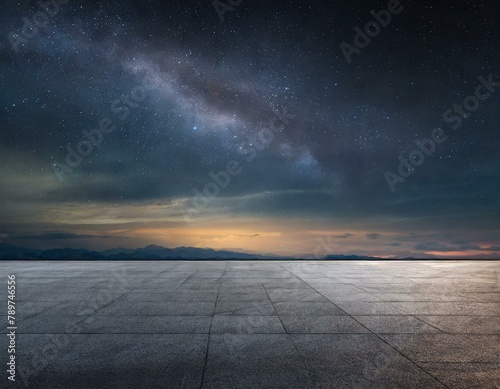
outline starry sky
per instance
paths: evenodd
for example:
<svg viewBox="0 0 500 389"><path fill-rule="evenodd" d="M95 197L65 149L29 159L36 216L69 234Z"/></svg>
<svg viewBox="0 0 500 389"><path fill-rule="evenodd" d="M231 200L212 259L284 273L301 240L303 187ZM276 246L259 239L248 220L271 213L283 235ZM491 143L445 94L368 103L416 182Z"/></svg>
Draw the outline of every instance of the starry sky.
<svg viewBox="0 0 500 389"><path fill-rule="evenodd" d="M0 241L17 246L40 248L66 247L100 249L158 244L167 247L187 246L309 258L332 254L351 254L393 257L500 258L499 136L500 124L500 58L498 18L500 5L496 0L452 1L392 1L216 1L116 1L102 2L63 0L60 4L48 2L46 10L35 1L14 1L2 6L0 40ZM398 10L384 28L371 25L372 38L355 37L375 18L371 13L392 8ZM462 111L466 100L471 110Z"/></svg>

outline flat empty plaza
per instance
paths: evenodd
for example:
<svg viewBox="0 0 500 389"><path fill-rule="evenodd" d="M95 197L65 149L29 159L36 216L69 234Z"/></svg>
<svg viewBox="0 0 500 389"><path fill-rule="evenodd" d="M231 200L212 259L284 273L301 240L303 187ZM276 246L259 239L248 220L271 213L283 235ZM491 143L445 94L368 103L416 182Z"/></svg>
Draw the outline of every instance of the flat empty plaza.
<svg viewBox="0 0 500 389"><path fill-rule="evenodd" d="M2 333L7 333L7 275L16 276L16 382L7 381L7 370L3 367L0 387L57 388L229 388L311 388L326 389L349 388L500 388L499 261L112 261L102 262L2 261L0 266ZM0 343L0 363L6 367L9 337L2 335Z"/></svg>

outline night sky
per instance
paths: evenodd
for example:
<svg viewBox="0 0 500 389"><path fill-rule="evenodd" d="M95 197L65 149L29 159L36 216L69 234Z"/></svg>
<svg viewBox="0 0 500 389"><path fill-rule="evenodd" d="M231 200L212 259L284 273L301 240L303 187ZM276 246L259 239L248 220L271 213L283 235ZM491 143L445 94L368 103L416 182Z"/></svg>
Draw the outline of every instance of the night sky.
<svg viewBox="0 0 500 389"><path fill-rule="evenodd" d="M4 244L38 248L66 247L100 249L158 244L167 247L188 246L300 257L317 257L329 254L353 254L386 257L500 257L499 135L500 125L500 4L497 0L457 1L269 1L134 1L62 1L58 6L48 1L48 10L34 1L14 1L2 6L0 38L0 238ZM358 32L375 19L372 10L386 27L369 24L369 37Z"/></svg>

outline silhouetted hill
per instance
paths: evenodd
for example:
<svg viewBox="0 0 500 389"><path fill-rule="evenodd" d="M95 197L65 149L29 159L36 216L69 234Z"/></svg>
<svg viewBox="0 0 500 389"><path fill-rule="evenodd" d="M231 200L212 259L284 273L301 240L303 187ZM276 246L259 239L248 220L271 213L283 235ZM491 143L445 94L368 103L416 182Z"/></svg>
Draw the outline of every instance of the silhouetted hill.
<svg viewBox="0 0 500 389"><path fill-rule="evenodd" d="M324 257L323 258L323 259L328 260L366 260L371 259L375 260L379 260L382 258L368 256L348 255L339 255L336 254L332 255L328 255Z"/></svg>
<svg viewBox="0 0 500 389"><path fill-rule="evenodd" d="M104 250L99 252L83 249L61 248L42 250L18 247L6 244L0 244L0 259L32 259L93 260L152 259L152 260L167 259L270 259L283 259L283 257L241 253L223 250L219 251L211 249L205 249L189 247L180 247L171 249L155 245L150 245L142 248L132 249L121 248Z"/></svg>

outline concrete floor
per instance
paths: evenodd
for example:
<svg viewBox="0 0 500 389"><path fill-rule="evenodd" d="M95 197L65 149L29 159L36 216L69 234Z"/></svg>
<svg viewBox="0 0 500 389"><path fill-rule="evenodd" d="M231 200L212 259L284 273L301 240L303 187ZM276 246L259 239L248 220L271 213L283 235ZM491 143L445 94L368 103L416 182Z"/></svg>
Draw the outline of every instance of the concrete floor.
<svg viewBox="0 0 500 389"><path fill-rule="evenodd" d="M274 388L500 388L500 315L499 261L393 262L264 262L250 261L190 262L186 261L148 262L0 262L1 333L6 333L7 274L15 274L17 279L17 382L11 384L3 367L0 387L59 388ZM5 367L7 359L7 336L0 337L0 364Z"/></svg>

